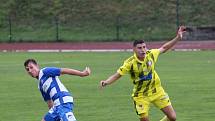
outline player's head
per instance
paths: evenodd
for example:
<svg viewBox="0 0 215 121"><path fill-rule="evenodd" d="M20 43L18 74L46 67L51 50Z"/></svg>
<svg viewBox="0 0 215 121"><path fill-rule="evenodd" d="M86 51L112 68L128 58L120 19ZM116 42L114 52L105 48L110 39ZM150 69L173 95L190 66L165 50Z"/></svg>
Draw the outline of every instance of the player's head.
<svg viewBox="0 0 215 121"><path fill-rule="evenodd" d="M146 45L144 41L145 40L135 40L133 43L133 50L138 58L140 59L144 59L145 55L147 50Z"/></svg>
<svg viewBox="0 0 215 121"><path fill-rule="evenodd" d="M24 63L25 70L27 71L29 75L35 78L38 78L39 74L39 66L36 61L37 60L31 59L27 59Z"/></svg>

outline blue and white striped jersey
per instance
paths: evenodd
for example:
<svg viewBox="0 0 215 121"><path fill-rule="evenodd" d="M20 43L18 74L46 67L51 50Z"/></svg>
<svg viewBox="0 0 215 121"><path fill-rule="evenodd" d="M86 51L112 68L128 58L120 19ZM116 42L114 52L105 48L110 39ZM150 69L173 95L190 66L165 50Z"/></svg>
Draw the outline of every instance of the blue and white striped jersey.
<svg viewBox="0 0 215 121"><path fill-rule="evenodd" d="M73 98L69 92L61 82L58 77L59 75L60 77L60 68L52 67L48 67L41 69L39 73L39 82L38 87L44 99L44 101L52 100L54 102L54 106L56 106L60 105L64 103L73 103Z"/></svg>

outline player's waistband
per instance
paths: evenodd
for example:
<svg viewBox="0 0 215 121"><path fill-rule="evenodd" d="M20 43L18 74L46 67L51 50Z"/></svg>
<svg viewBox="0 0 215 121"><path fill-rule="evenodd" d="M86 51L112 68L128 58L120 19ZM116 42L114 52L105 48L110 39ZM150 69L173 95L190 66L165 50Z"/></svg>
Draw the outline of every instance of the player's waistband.
<svg viewBox="0 0 215 121"><path fill-rule="evenodd" d="M64 103L73 103L73 97L69 96L66 96L59 98L53 101L54 102L54 106L57 106Z"/></svg>

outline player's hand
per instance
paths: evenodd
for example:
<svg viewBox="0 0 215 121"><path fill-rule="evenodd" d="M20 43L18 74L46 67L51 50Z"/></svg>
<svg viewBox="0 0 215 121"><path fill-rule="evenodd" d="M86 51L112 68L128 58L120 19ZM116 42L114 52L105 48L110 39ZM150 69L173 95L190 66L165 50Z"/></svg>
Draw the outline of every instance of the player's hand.
<svg viewBox="0 0 215 121"><path fill-rule="evenodd" d="M90 75L91 71L89 67L86 67L84 71L83 69L83 76L86 76Z"/></svg>
<svg viewBox="0 0 215 121"><path fill-rule="evenodd" d="M107 82L103 80L101 81L100 82L100 89L104 88L107 84Z"/></svg>
<svg viewBox="0 0 215 121"><path fill-rule="evenodd" d="M179 36L181 40L183 37L183 33L187 32L186 31L186 27L184 26L180 26L177 33L177 36Z"/></svg>

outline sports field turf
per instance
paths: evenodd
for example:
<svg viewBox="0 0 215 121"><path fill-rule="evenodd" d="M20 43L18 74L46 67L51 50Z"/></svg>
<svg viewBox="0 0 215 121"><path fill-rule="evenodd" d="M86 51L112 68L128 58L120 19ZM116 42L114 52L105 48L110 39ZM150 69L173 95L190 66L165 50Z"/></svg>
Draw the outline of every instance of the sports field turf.
<svg viewBox="0 0 215 121"><path fill-rule="evenodd" d="M43 101L37 87L37 82L26 73L23 66L24 60L28 58L36 58L42 67L48 66L67 67L73 68L81 70L88 66L92 69L92 76L83 78L65 75L60 77L61 80L72 93L75 100L75 107L74 112L78 121L138 121L130 95L132 88L132 84L129 80L129 75L122 77L119 81L101 91L98 87L100 80L105 79L110 75L114 73L123 62L123 60L133 54L131 52L97 53L92 52L88 53L87 52L83 53L75 52L77 53L0 53L0 116L0 121L40 121L42 117L47 111L47 106ZM202 52L172 52L161 55L158 61L156 69L161 79L163 86L169 95L177 113L177 121L215 121L215 70L215 51L204 51ZM163 115L161 112L152 106L150 113L150 117L151 121L158 121Z"/></svg>

